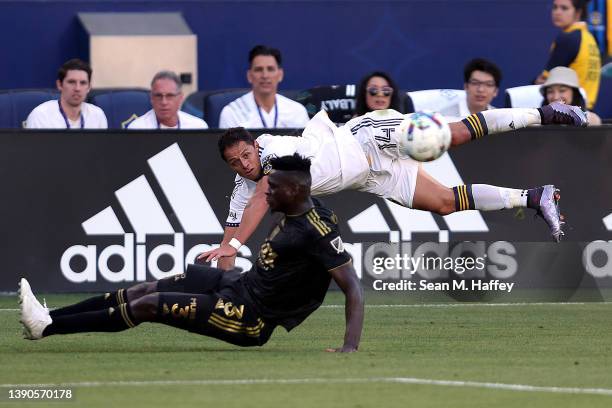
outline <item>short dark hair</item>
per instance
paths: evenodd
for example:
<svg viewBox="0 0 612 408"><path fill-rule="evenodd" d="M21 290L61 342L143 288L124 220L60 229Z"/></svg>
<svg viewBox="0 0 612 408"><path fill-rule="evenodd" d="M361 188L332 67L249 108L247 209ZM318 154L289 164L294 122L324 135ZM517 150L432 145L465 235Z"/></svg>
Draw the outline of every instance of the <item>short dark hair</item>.
<svg viewBox="0 0 612 408"><path fill-rule="evenodd" d="M355 113L359 116L364 115L372 110L368 107L366 101L367 84L372 77L380 77L385 79L393 90L393 94L392 94L389 108L400 111L400 104L399 91L398 87L388 73L380 71L375 71L362 78L359 84L357 93Z"/></svg>
<svg viewBox="0 0 612 408"><path fill-rule="evenodd" d="M251 66L253 61L255 57L260 56L273 56L276 61L278 66L281 67L282 65L282 58L280 50L270 47L263 45L256 45L250 50L248 58L249 63L249 67Z"/></svg>
<svg viewBox="0 0 612 408"><path fill-rule="evenodd" d="M255 141L255 137L243 127L228 128L221 136L218 141L218 146L219 152L223 160L227 161L224 155L225 150L230 147L242 141L247 143L253 145Z"/></svg>
<svg viewBox="0 0 612 408"><path fill-rule="evenodd" d="M501 70L497 65L492 62L482 58L476 58L471 60L465 65L464 70L464 83L468 83L470 79L471 75L474 71L482 71L487 73L493 76L497 88L499 88L501 82L502 76Z"/></svg>
<svg viewBox="0 0 612 408"><path fill-rule="evenodd" d="M310 172L311 160L296 153L291 155L270 158L271 168L277 171L287 171L292 173L286 173L291 177L291 181L301 186L303 193L310 194L312 179Z"/></svg>
<svg viewBox="0 0 612 408"><path fill-rule="evenodd" d="M65 78L69 70L78 70L85 71L88 76L88 81L91 82L92 69L88 63L76 58L67 61L59 68L57 76L57 80L61 83Z"/></svg>
<svg viewBox="0 0 612 408"><path fill-rule="evenodd" d="M292 154L294 155L286 156L274 157L270 159L271 166L274 170L287 171L295 171L299 172L310 173L311 161L307 158L302 156L297 153Z"/></svg>

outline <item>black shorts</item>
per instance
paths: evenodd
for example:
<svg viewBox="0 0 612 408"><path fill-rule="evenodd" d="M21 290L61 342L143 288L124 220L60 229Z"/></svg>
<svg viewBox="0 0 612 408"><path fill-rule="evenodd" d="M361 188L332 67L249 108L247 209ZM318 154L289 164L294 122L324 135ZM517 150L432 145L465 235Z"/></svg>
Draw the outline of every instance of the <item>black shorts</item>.
<svg viewBox="0 0 612 408"><path fill-rule="evenodd" d="M158 309L158 314L162 322L174 326L183 328L195 333L217 338L224 341L241 346L260 346L266 343L274 330L274 326L263 321L249 301L245 297L239 281L240 274L236 271L226 271L201 265L188 265L186 273L166 278L158 281L159 302Z"/></svg>

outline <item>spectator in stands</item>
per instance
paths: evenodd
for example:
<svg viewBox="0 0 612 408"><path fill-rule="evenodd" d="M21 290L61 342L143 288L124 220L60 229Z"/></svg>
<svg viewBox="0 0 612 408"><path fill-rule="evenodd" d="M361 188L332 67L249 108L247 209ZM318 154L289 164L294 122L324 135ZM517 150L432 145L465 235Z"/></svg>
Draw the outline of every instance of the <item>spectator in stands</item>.
<svg viewBox="0 0 612 408"><path fill-rule="evenodd" d="M391 77L386 72L376 71L364 77L360 82L357 93L357 99L355 112L355 116L360 116L365 114L374 110L389 109L393 109L401 112L399 94L399 89Z"/></svg>
<svg viewBox="0 0 612 408"><path fill-rule="evenodd" d="M560 66L552 69L546 81L541 88L541 92L545 99L542 105L546 105L555 102L562 102L571 105L579 106L586 111L586 105L585 100L580 91L578 77L575 71L570 68ZM598 125L602 123L601 118L593 112L587 111L587 115L589 126Z"/></svg>
<svg viewBox="0 0 612 408"><path fill-rule="evenodd" d="M599 49L593 36L588 30L586 22L587 18L587 8L588 0L553 0L552 21L554 25L562 30L558 35L552 45L549 58L545 69L536 80L536 84L543 84L547 78L551 69L558 66L563 66L571 68L577 73L580 86L586 91L587 99L587 108L592 110L598 95L600 80L601 59Z"/></svg>
<svg viewBox="0 0 612 408"><path fill-rule="evenodd" d="M247 72L247 79L252 87L252 91L233 101L224 107L221 113L219 123L220 128L242 127L249 128L304 128L309 119L306 109L303 105L277 93L278 85L283 79L284 73L282 66L282 58L279 50L262 45L258 45L249 51L249 68Z"/></svg>
<svg viewBox="0 0 612 408"><path fill-rule="evenodd" d="M464 88L466 92L466 99L459 102L459 117L464 118L472 114L495 108L491 104L492 100L497 96L502 76L501 71L497 65L490 61L480 58L476 58L468 62L464 68Z"/></svg>
<svg viewBox="0 0 612 408"><path fill-rule="evenodd" d="M97 106L84 102L91 88L91 80L92 70L89 64L78 59L71 59L63 64L58 71L56 85L61 97L57 100L50 100L39 105L29 114L25 124L26 128L35 129L107 129L107 120L103 111Z"/></svg>
<svg viewBox="0 0 612 408"><path fill-rule="evenodd" d="M207 129L208 125L204 120L179 110L183 100L182 87L182 83L178 75L171 71L159 71L153 78L151 82L151 101L152 109L127 125L127 129Z"/></svg>

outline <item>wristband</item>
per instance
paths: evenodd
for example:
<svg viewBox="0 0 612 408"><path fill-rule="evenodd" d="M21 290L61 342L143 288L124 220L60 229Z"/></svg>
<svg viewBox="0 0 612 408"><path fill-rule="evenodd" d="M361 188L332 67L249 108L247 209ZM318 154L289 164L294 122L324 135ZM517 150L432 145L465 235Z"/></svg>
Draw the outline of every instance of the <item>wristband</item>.
<svg viewBox="0 0 612 408"><path fill-rule="evenodd" d="M238 240L236 238L232 238L229 242L228 244L232 247L238 251L239 249L242 245L242 243Z"/></svg>

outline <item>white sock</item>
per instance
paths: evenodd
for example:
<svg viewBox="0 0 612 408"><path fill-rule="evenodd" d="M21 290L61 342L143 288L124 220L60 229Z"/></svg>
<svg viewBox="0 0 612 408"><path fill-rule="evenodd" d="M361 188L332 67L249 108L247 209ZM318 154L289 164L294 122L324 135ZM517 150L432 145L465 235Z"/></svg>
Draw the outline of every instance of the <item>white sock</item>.
<svg viewBox="0 0 612 408"><path fill-rule="evenodd" d="M518 129L524 128L530 125L541 124L541 117L539 111L534 108L506 108L502 109L495 109L483 111L479 113L471 115L461 121L468 127L473 139L479 138L488 134L493 134Z"/></svg>
<svg viewBox="0 0 612 408"><path fill-rule="evenodd" d="M527 207L527 190L506 188L483 184L472 184L472 192L475 208L475 209L487 211L513 208L518 207Z"/></svg>

